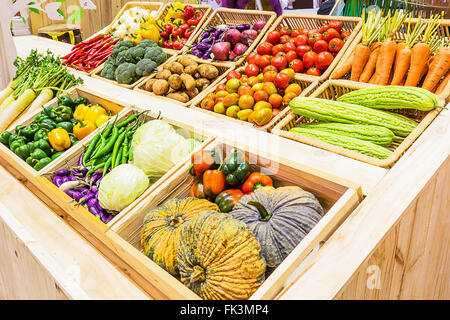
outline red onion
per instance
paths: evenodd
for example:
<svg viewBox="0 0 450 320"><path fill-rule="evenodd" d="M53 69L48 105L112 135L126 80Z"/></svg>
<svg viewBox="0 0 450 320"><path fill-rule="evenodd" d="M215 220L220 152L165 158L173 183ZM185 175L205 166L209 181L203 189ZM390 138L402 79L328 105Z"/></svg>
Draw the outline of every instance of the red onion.
<svg viewBox="0 0 450 320"><path fill-rule="evenodd" d="M247 51L248 47L248 46L242 43L237 43L234 48L233 51L236 56L240 56L244 54Z"/></svg>
<svg viewBox="0 0 450 320"><path fill-rule="evenodd" d="M241 42L247 45L251 45L252 42L257 38L258 34L258 32L253 29L248 29L250 30L246 30L242 33Z"/></svg>
<svg viewBox="0 0 450 320"><path fill-rule="evenodd" d="M265 27L266 23L267 22L262 20L257 22L256 22L253 27L253 30L255 30L259 32L260 31Z"/></svg>
<svg viewBox="0 0 450 320"><path fill-rule="evenodd" d="M234 61L237 56L233 51L230 51L229 55L229 59L230 61Z"/></svg>
<svg viewBox="0 0 450 320"><path fill-rule="evenodd" d="M230 29L225 33L223 41L228 42L232 45L236 44L237 43L241 40L241 33L239 30L235 29Z"/></svg>
<svg viewBox="0 0 450 320"><path fill-rule="evenodd" d="M214 46L212 47L212 51L215 59L219 60L224 61L228 60L230 51L231 50L231 46L229 42L221 42L214 44Z"/></svg>

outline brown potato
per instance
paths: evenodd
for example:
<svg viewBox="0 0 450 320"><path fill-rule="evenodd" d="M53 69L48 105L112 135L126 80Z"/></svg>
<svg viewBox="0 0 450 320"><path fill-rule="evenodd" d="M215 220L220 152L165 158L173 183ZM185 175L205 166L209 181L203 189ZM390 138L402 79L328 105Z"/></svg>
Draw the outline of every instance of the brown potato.
<svg viewBox="0 0 450 320"><path fill-rule="evenodd" d="M185 73L183 73L180 77L183 83L186 90L193 90L196 86L196 82L194 78L190 75Z"/></svg>
<svg viewBox="0 0 450 320"><path fill-rule="evenodd" d="M169 83L167 80L161 79L157 79L153 84L153 92L157 95L164 95L168 92L169 88Z"/></svg>
<svg viewBox="0 0 450 320"><path fill-rule="evenodd" d="M157 79L153 78L151 78L146 81L144 89L147 91L152 92L153 90L153 88L152 88L155 81L156 83Z"/></svg>
<svg viewBox="0 0 450 320"><path fill-rule="evenodd" d="M167 69L164 69L156 73L155 78L157 79L161 79L168 80L168 79L172 73Z"/></svg>
<svg viewBox="0 0 450 320"><path fill-rule="evenodd" d="M184 67L184 73L188 74L192 76L193 75L197 72L197 66L191 65Z"/></svg>
<svg viewBox="0 0 450 320"><path fill-rule="evenodd" d="M201 64L200 66L199 64L198 70L201 76L201 77L206 78L210 80L215 79L218 77L219 73L219 71L215 66L206 64Z"/></svg>
<svg viewBox="0 0 450 320"><path fill-rule="evenodd" d="M184 72L184 68L182 64L178 62L171 62L169 65L169 70L173 73L180 74L180 75Z"/></svg>
<svg viewBox="0 0 450 320"><path fill-rule="evenodd" d="M196 88L200 89L198 90L203 90L208 86L210 85L210 81L208 79L204 78L201 78L196 80Z"/></svg>
<svg viewBox="0 0 450 320"><path fill-rule="evenodd" d="M198 95L199 91L197 88L192 89L194 90L187 90L185 91L187 95L188 95L190 99L192 99L196 96Z"/></svg>
<svg viewBox="0 0 450 320"><path fill-rule="evenodd" d="M186 56L180 56L177 60L177 62L181 63L184 67L193 66L197 67L199 65L193 59Z"/></svg>
<svg viewBox="0 0 450 320"><path fill-rule="evenodd" d="M190 99L187 93L185 92L175 92L167 95L167 97L184 103L188 102Z"/></svg>
<svg viewBox="0 0 450 320"><path fill-rule="evenodd" d="M183 83L182 78L180 75L176 74L172 74L168 79L169 85L172 89L177 90L181 88Z"/></svg>
<svg viewBox="0 0 450 320"><path fill-rule="evenodd" d="M196 79L197 79L201 78L200 74L201 73L197 72L192 76ZM198 71L198 68L197 69Z"/></svg>

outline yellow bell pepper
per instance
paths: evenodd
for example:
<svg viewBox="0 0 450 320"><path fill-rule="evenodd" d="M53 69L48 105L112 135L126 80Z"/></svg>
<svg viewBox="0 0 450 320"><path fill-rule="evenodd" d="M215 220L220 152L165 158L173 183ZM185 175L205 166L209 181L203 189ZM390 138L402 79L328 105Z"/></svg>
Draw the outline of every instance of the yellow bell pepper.
<svg viewBox="0 0 450 320"><path fill-rule="evenodd" d="M85 115L86 113L89 109L89 107L84 104L81 104L77 106L73 114L73 118L76 120L84 120Z"/></svg>
<svg viewBox="0 0 450 320"><path fill-rule="evenodd" d="M180 18L176 18L178 19L173 20L173 24L177 26L180 26L185 23L185 20Z"/></svg>
<svg viewBox="0 0 450 320"><path fill-rule="evenodd" d="M75 136L78 140L81 140L92 132L96 129L96 127L94 123L88 120L84 121L82 121L76 124L73 128L73 132Z"/></svg>
<svg viewBox="0 0 450 320"><path fill-rule="evenodd" d="M48 138L50 143L53 148L54 149L59 152L68 149L71 145L71 143L70 138L68 133L65 129L59 128L55 128L48 134Z"/></svg>
<svg viewBox="0 0 450 320"><path fill-rule="evenodd" d="M132 36L131 42L132 40L133 44L135 45L141 41L143 40L143 38L141 34L134 34L130 35Z"/></svg>
<svg viewBox="0 0 450 320"><path fill-rule="evenodd" d="M100 127L102 125L106 122L107 122L110 117L104 114L102 114L98 116L95 122L96 127Z"/></svg>
<svg viewBox="0 0 450 320"><path fill-rule="evenodd" d="M144 18L144 23L147 25L156 25L156 20L153 16L149 16L146 18Z"/></svg>
<svg viewBox="0 0 450 320"><path fill-rule="evenodd" d="M144 27L140 30L142 30L141 34L144 39L148 39L152 40L156 43L158 43L160 37L158 28L154 25L151 25L147 27Z"/></svg>
<svg viewBox="0 0 450 320"><path fill-rule="evenodd" d="M101 115L108 115L106 110L102 107L99 105L94 105L89 108L89 109L82 120L85 121L89 121L93 123L95 123L97 118Z"/></svg>

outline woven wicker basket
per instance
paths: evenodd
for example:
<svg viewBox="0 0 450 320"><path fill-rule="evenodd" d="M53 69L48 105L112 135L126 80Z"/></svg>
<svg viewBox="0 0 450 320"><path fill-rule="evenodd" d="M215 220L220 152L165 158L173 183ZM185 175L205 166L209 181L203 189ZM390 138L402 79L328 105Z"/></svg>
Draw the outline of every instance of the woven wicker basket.
<svg viewBox="0 0 450 320"><path fill-rule="evenodd" d="M227 116L227 115L204 109L200 107L201 102L208 93L214 92L218 85L226 83L226 73L221 81L217 83L212 87L210 86L208 90L206 90L196 97L191 103L189 107L195 110L213 115L217 117L243 125L253 127L260 130L267 131L280 121L289 110L286 106L281 112L268 123L262 126L258 126L250 122L241 120ZM302 79L298 79L296 78L293 83L299 84L302 89L300 96L308 96L316 89L319 84L318 80ZM242 67L235 71L244 72L244 68Z"/></svg>
<svg viewBox="0 0 450 320"><path fill-rule="evenodd" d="M348 49L345 54L342 58L338 63L336 67L330 75L330 79L334 79L333 76L334 71L339 69L345 62L352 53L357 45L361 42L362 38L362 33L359 33ZM443 38L450 39L450 19L445 20L441 20L437 31L439 38ZM394 36L393 39L399 41L404 41L406 38L409 20L405 21ZM349 72L339 79L347 80L351 81L350 76L351 72ZM411 30L416 24L418 19L411 19ZM449 94L441 95L444 99L448 98ZM424 23L428 20L422 20ZM422 39L423 35L418 38ZM421 86L422 81L418 84ZM352 81L352 82L360 83L356 81ZM424 75L423 79L426 77Z"/></svg>
<svg viewBox="0 0 450 320"><path fill-rule="evenodd" d="M150 75L142 79L135 85L134 90L169 102L178 104L184 107L187 107L197 100L204 92L208 92L212 90L225 78L229 71L233 70L235 68L232 66L226 66L212 62L206 62L194 56L189 55L193 60L200 64L205 64L214 65L219 71L219 76L206 88L202 91L195 97L189 101L185 103L169 98L162 96L157 95L144 89L147 80L154 78L156 75L156 73ZM161 71L167 63L177 60L181 55L177 55L172 58L163 64L158 67L158 71Z"/></svg>
<svg viewBox="0 0 450 320"><path fill-rule="evenodd" d="M377 166L388 168L392 167L395 163L407 150L440 112L442 108L438 108L427 112L417 110L405 109L388 110L397 113L419 122L418 126L402 141L396 140L387 148L393 152L387 159L379 159L321 141L313 138L307 137L297 133L288 131L298 124L303 123L316 122L316 120L294 114L292 111L287 112L286 116L277 123L270 132L273 134L310 145ZM334 100L346 93L356 90L376 86L376 85L361 83L345 80L329 80L324 83L315 91L309 96L330 100ZM443 100L440 100L439 106L444 106Z"/></svg>
<svg viewBox="0 0 450 320"><path fill-rule="evenodd" d="M328 79L331 73L337 65L353 42L360 31L362 25L361 18L355 17L337 17L325 15L299 14L282 14L272 25L269 31L277 31L284 27L288 28L292 30L305 28L312 29L319 29L324 25L332 21L342 21L343 29L351 32L351 35L350 35L342 48L333 60L329 67L323 72L321 76L316 76L304 74L297 74L304 79L317 80L322 82ZM267 33L261 41L261 43L267 40Z"/></svg>
<svg viewBox="0 0 450 320"><path fill-rule="evenodd" d="M219 8L214 11L203 25L201 29L205 30L211 27L215 27L222 24L249 24L251 25L259 21L263 20L267 22L265 26L258 35L254 42L249 47L247 51L236 61L213 61L219 63L225 66L240 66L245 60L245 56L254 50L260 41L268 31L270 27L276 18L276 12L251 10L242 10L223 8ZM199 38L203 32L198 32L192 37L192 41L188 44L191 45L198 43ZM212 61L211 59L203 61Z"/></svg>

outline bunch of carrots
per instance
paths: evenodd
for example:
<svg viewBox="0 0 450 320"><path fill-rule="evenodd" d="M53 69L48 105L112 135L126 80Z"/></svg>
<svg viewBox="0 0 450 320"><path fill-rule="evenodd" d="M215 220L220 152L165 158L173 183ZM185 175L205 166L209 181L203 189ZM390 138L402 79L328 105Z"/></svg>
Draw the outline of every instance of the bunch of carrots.
<svg viewBox="0 0 450 320"><path fill-rule="evenodd" d="M411 15L398 10L392 15L390 11L384 18L379 10L377 14L372 10L367 15L363 12L362 40L354 49L342 65L337 68L330 77L334 79L339 79L349 74L350 80L381 85L419 86L437 94L450 89L449 81L450 75L450 49L443 39L439 39L438 31L440 15L433 16L425 24L419 17L412 28ZM400 28L406 29L406 36L404 41L398 42L393 39Z"/></svg>

